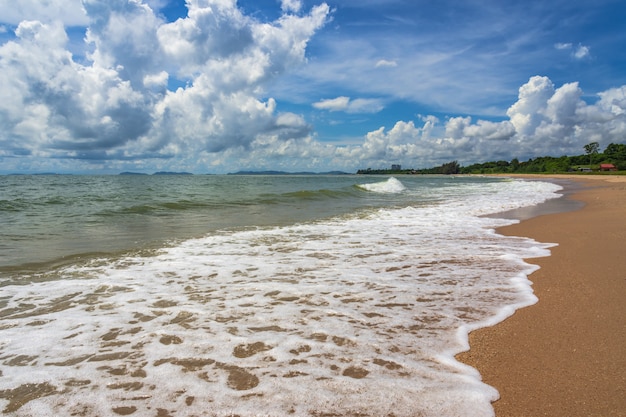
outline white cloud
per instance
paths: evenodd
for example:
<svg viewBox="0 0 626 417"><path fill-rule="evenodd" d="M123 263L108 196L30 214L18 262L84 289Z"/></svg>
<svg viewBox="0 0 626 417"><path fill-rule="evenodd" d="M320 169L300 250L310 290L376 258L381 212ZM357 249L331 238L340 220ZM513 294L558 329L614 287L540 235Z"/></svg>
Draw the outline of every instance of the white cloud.
<svg viewBox="0 0 626 417"><path fill-rule="evenodd" d="M626 86L621 86L623 87L610 89L599 94L601 99L597 106L598 108L603 110L607 115L609 115L616 117L622 116L626 114Z"/></svg>
<svg viewBox="0 0 626 417"><path fill-rule="evenodd" d="M450 139L460 139L465 137L487 141L496 141L507 140L511 138L515 135L515 127L510 121L494 122L482 120L478 120L475 124L471 124L471 117L456 117L450 119L446 124L446 133Z"/></svg>
<svg viewBox="0 0 626 417"><path fill-rule="evenodd" d="M385 67L397 67L397 62L394 60L386 60L382 59L378 61L377 62L375 65L376 68Z"/></svg>
<svg viewBox="0 0 626 417"><path fill-rule="evenodd" d="M318 101L320 102L313 103L313 107L322 110L327 110L333 112L341 111L348 113L376 113L382 110L384 107L380 100L376 99L357 99L351 100L349 97L343 96L332 99L325 99Z"/></svg>
<svg viewBox="0 0 626 417"><path fill-rule="evenodd" d="M376 113L382 110L384 107L381 101L377 99L366 99L358 98L350 101L347 111L349 113Z"/></svg>
<svg viewBox="0 0 626 417"><path fill-rule="evenodd" d="M534 76L525 84L519 90L518 101L507 110L507 114L515 127L517 133L521 135L532 135L541 122L541 112L548 100L554 93L554 84L546 77Z"/></svg>
<svg viewBox="0 0 626 417"><path fill-rule="evenodd" d="M281 4L281 8L285 13L292 12L297 13L301 10L302 5L300 0L282 0Z"/></svg>
<svg viewBox="0 0 626 417"><path fill-rule="evenodd" d="M578 46L574 52L573 55L576 59L582 59L586 58L590 56L590 48L587 46L582 45L578 45Z"/></svg>
<svg viewBox="0 0 626 417"><path fill-rule="evenodd" d="M578 60L584 59L590 57L590 47L580 44L576 47L571 43L558 43L554 45L557 50L568 50L572 51L570 56Z"/></svg>
<svg viewBox="0 0 626 417"><path fill-rule="evenodd" d="M506 112L514 126L518 138L523 139L527 142L535 142L540 147L545 141L554 142L556 138L567 138L572 136L585 120L580 117L579 111L587 105L581 100L582 92L576 83L568 83L557 89L547 77L532 77L526 85L521 86L518 101Z"/></svg>
<svg viewBox="0 0 626 417"><path fill-rule="evenodd" d="M83 8L80 0L56 0L52 1L30 0L0 0L0 22L9 24L16 25L25 20L37 20L46 23L50 23L56 21L60 21L69 26L85 26L88 22L87 16Z"/></svg>
<svg viewBox="0 0 626 417"><path fill-rule="evenodd" d="M143 83L145 87L150 88L166 88L168 81L169 75L166 71L162 71L156 74L149 74L144 77Z"/></svg>
<svg viewBox="0 0 626 417"><path fill-rule="evenodd" d="M343 111L347 110L350 102L350 97L341 96L333 99L324 99L318 102L313 104L313 108L314 107L321 110L338 111Z"/></svg>
<svg viewBox="0 0 626 417"><path fill-rule="evenodd" d="M263 23L244 16L233 1L208 0L204 1L188 0L189 16L167 24L148 6L140 2L85 0L84 6L89 22L86 40L93 48L86 63L77 63L67 49L68 37L61 22L22 21L16 28L16 39L0 45L0 144L8 155L49 155L59 159L116 160L196 156L206 153L223 152L230 148L247 150L259 136L272 136L279 140L298 140L308 137L311 127L300 117L287 113L277 114L273 98L260 99L264 84L305 61L304 53L308 40L326 21L330 9L324 4L313 8L310 13L301 16L285 15L275 22ZM187 85L175 91L167 91L167 85L172 78Z"/></svg>
<svg viewBox="0 0 626 417"><path fill-rule="evenodd" d="M570 43L557 43L556 45L555 43L555 48L559 50L567 50L572 48L572 44Z"/></svg>

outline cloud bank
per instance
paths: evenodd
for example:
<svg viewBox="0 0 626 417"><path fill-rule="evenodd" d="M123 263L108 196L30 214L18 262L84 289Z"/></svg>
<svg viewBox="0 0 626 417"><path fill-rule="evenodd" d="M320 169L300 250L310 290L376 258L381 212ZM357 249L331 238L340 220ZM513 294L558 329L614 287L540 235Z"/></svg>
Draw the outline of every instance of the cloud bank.
<svg viewBox="0 0 626 417"><path fill-rule="evenodd" d="M518 98L501 118L492 120L424 115L379 128L342 142L326 142L303 115L279 110L281 104L266 95L267 87L294 69L307 65L306 51L310 40L331 20L331 9L325 2L306 11L299 0L280 1L281 16L266 23L244 13L234 0L187 0L187 15L169 23L146 2L123 0L82 0L64 0L73 12L64 14L50 5L27 20L26 1L3 21L14 23L14 37L0 45L0 172L96 172L176 170L222 173L241 169L326 170L388 167L391 163L420 169L453 160L466 164L491 160L581 154L585 144L596 140L603 148L610 143L623 143L626 136L626 86L605 90L593 98L586 97L576 81L557 86L546 76L534 76L519 88ZM321 111L367 115L383 111L386 99L339 96L310 103L310 107ZM68 25L85 25L84 56L74 56L68 31ZM589 55L588 47L558 44L554 48L584 57ZM396 61L379 60L364 67L380 71L397 67Z"/></svg>
<svg viewBox="0 0 626 417"><path fill-rule="evenodd" d="M610 143L623 143L626 136L626 85L600 93L596 102L589 104L582 99L583 93L576 82L566 84L557 88L548 77L534 76L519 88L518 100L510 106L507 112L508 119L498 122L479 120L473 122L470 117L452 117L442 121L433 116L421 117L421 126L416 126L413 121L399 121L388 132L383 128L367 134L364 144L357 154L372 164L377 160L384 160L389 164L397 160L406 165L415 167L415 161L430 161L419 167L428 167L451 160L458 160L466 164L496 160L526 159L541 156L577 155L584 153L584 145L597 140L603 149Z"/></svg>
<svg viewBox="0 0 626 417"><path fill-rule="evenodd" d="M149 158L184 158L221 152L228 149L248 150L256 141L267 141L267 137L305 139L311 128L298 116L278 113L273 98L262 99L264 85L305 61L305 48L311 36L326 23L330 10L326 4L318 5L305 14L296 14L301 6L298 1L283 1L283 15L275 22L260 22L244 15L234 1L187 0L188 15L173 22L166 22L146 4L137 1L117 0L83 0L81 8L88 22L85 40L89 51L84 60L75 59L68 49L68 37L65 27L58 19L21 20L15 30L15 39L0 46L0 156L105 161L142 160Z"/></svg>

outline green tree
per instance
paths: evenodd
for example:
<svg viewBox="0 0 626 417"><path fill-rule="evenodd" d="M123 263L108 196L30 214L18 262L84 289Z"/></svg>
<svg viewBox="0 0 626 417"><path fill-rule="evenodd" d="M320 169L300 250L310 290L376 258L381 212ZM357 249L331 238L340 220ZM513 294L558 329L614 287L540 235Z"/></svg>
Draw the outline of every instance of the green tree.
<svg viewBox="0 0 626 417"><path fill-rule="evenodd" d="M566 156L563 156L559 158L545 157L546 165L545 163L545 168L547 172L565 172L569 169L570 165L570 158Z"/></svg>
<svg viewBox="0 0 626 417"><path fill-rule="evenodd" d="M585 153L589 156L589 163L592 164L592 161L593 155L597 154L599 150L599 143L597 142L592 142L584 146Z"/></svg>
<svg viewBox="0 0 626 417"><path fill-rule="evenodd" d="M604 152L605 157L609 158L613 162L626 161L626 144L618 144L612 143L607 146Z"/></svg>
<svg viewBox="0 0 626 417"><path fill-rule="evenodd" d="M441 173L444 174L450 175L451 174L458 174L460 171L460 166L457 161L452 161L441 166Z"/></svg>

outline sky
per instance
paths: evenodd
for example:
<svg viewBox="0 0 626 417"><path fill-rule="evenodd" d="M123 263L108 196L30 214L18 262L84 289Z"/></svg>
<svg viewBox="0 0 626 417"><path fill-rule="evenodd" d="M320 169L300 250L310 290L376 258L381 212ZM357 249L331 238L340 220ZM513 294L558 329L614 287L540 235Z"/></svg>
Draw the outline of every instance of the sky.
<svg viewBox="0 0 626 417"><path fill-rule="evenodd" d="M0 0L0 174L41 172L111 174L125 171L144 172L169 171L220 174L242 170L327 171L389 168L394 163L406 168L426 168L457 160L462 166L480 162L584 154L584 144L599 142L601 152L609 143L626 143L626 4L623 0L331 0L19 0Z"/></svg>

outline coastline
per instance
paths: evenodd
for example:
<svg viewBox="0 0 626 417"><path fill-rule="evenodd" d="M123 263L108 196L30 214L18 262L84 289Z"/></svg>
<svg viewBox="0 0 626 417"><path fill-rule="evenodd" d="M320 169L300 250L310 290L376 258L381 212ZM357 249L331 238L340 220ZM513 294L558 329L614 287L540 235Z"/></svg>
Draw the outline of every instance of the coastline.
<svg viewBox="0 0 626 417"><path fill-rule="evenodd" d="M526 260L541 267L529 277L539 303L515 312L513 316L494 326L477 330L469 334L470 350L456 356L460 361L478 369L484 382L498 389L501 398L493 403L496 417L523 417L626 416L626 410L626 302L626 254L623 249L626 238L626 176L609 176L517 175L513 177L559 181L564 179L572 183L573 187L566 188L564 198L583 202L583 207L572 207L569 211L549 210L524 217L520 223L499 229L501 234L530 237L540 242L558 243L551 250L551 257Z"/></svg>

